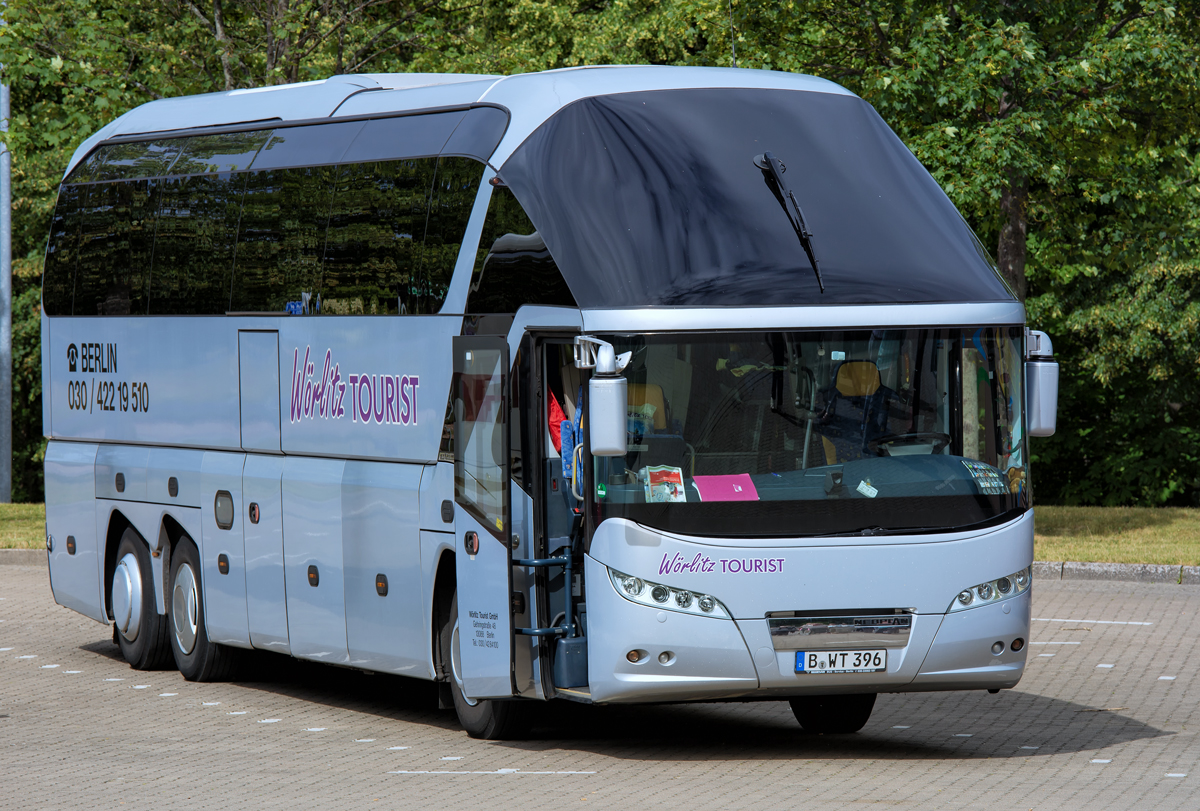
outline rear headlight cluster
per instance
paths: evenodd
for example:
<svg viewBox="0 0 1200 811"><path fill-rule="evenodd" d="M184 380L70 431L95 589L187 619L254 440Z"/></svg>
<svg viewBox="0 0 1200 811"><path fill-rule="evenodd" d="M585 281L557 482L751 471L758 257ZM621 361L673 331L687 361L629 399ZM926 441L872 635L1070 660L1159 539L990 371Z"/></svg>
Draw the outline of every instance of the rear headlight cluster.
<svg viewBox="0 0 1200 811"><path fill-rule="evenodd" d="M1018 572L992 581L974 586L959 593L948 608L948 612L959 611L1005 600L1023 593L1030 588L1032 566Z"/></svg>
<svg viewBox="0 0 1200 811"><path fill-rule="evenodd" d="M648 581L610 569L610 577L617 592L630 601L651 607L702 616L712 617L731 618L730 614L720 601L710 595L671 587Z"/></svg>

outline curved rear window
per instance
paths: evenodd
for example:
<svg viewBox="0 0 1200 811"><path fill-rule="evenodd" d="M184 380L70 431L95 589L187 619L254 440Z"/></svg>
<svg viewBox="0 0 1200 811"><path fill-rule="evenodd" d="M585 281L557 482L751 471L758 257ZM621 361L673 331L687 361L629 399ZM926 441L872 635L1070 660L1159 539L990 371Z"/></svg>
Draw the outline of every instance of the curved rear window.
<svg viewBox="0 0 1200 811"><path fill-rule="evenodd" d="M694 89L640 92L588 98L568 106L536 130L502 167L501 175L524 206L582 307L779 305L1012 300L1012 296L973 233L935 181L869 105L857 97L797 91L742 89ZM827 290L819 292L816 276L772 182L753 160L768 150L786 166L783 177L803 211Z"/></svg>

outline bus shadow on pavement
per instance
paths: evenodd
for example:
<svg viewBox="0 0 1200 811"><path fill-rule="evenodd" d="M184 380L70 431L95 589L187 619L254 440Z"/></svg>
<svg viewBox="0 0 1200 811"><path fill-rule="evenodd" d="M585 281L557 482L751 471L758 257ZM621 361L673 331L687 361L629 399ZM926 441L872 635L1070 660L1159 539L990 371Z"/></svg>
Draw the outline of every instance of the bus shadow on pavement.
<svg viewBox="0 0 1200 811"><path fill-rule="evenodd" d="M640 760L743 760L867 758L922 759L1023 757L1097 750L1123 743L1173 734L1118 713L1034 694L1006 691L994 696L981 691L969 693L880 694L870 721L859 734L817 735L803 732L786 702L720 703L605 707L574 704L564 708L543 707L543 724L535 726L531 739L502 744L519 749L567 749Z"/></svg>
<svg viewBox="0 0 1200 811"><path fill-rule="evenodd" d="M899 759L1014 758L1099 750L1116 745L1175 734L1122 714L1124 707L1089 706L1023 691L1003 691L997 695L975 692L880 694L870 721L861 732L849 735L816 735L803 732L785 701L728 702L663 705L593 706L572 702L532 703L532 730L524 740L488 743L518 750L591 752L603 756L646 761L763 760L865 758ZM248 653L230 687L268 693L399 722L438 728L461 734L453 711L437 709L437 685L427 681L328 665L255 650ZM121 662L118 646L105 639L79 648Z"/></svg>

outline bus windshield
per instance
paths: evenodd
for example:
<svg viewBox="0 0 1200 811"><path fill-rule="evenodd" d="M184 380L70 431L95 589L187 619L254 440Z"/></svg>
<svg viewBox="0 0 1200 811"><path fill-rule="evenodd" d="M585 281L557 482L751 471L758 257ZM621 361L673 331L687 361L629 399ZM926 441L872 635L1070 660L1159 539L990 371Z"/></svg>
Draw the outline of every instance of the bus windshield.
<svg viewBox="0 0 1200 811"><path fill-rule="evenodd" d="M619 353L629 351L626 456L594 459L595 519L620 516L651 527L683 534L758 537L935 531L980 526L1013 517L1029 505L1023 423L1022 328L1014 327L706 334L694 336L606 335Z"/></svg>

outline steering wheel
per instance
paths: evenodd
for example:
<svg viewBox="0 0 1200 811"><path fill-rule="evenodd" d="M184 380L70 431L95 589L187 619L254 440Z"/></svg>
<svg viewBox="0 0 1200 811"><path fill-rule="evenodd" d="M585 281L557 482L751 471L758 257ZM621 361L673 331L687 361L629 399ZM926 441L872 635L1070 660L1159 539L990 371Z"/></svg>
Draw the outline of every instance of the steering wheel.
<svg viewBox="0 0 1200 811"><path fill-rule="evenodd" d="M869 440L867 444L871 450L877 453L880 445L889 445L895 443L903 445L927 444L921 440L932 440L934 445L930 455L941 453L951 442L951 438L948 434L939 432L913 432L909 433L892 434Z"/></svg>

